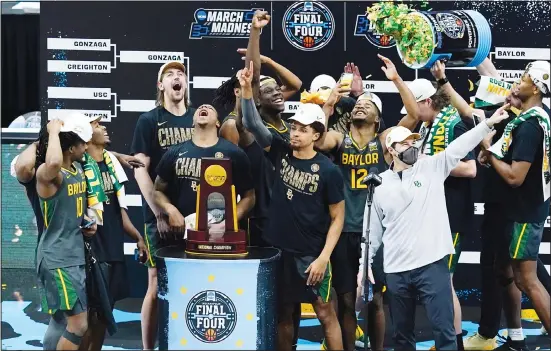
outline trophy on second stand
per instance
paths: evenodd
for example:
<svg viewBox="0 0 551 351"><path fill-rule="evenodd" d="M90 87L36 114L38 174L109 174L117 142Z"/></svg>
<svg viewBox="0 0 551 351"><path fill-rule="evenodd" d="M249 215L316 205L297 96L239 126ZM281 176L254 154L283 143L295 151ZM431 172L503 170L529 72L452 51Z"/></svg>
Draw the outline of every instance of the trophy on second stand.
<svg viewBox="0 0 551 351"><path fill-rule="evenodd" d="M220 158L201 158L201 175L200 184L197 188L196 221L194 229L187 229L186 253L207 256L247 256L246 232L238 228L236 208L236 191L232 179L232 163L230 159Z"/></svg>

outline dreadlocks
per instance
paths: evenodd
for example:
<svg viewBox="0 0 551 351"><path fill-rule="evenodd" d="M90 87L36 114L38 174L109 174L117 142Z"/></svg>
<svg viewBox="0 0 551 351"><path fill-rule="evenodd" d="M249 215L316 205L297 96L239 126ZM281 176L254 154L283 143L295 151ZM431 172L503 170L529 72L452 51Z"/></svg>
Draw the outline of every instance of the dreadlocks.
<svg viewBox="0 0 551 351"><path fill-rule="evenodd" d="M46 155L48 147L49 134L47 130L47 124L41 128L39 133L37 150L36 153L35 169L37 169L41 164L45 163ZM60 145L63 152L67 150L71 147L85 142L74 132L59 132Z"/></svg>
<svg viewBox="0 0 551 351"><path fill-rule="evenodd" d="M222 84L215 92L215 96L212 103L216 108L220 108L233 110L235 106L236 100L234 89L240 87L238 78L235 74Z"/></svg>

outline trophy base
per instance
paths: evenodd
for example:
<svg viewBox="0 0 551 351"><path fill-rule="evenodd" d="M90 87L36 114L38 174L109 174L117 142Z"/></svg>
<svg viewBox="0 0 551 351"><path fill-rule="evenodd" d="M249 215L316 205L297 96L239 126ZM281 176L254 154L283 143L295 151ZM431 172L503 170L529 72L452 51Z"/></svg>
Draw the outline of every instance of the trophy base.
<svg viewBox="0 0 551 351"><path fill-rule="evenodd" d="M208 232L198 231L187 229L186 249L185 252L191 255L209 256L216 257L245 257L248 253L246 243L246 233L242 230L235 232L225 232L224 236L220 240L214 241L209 241Z"/></svg>

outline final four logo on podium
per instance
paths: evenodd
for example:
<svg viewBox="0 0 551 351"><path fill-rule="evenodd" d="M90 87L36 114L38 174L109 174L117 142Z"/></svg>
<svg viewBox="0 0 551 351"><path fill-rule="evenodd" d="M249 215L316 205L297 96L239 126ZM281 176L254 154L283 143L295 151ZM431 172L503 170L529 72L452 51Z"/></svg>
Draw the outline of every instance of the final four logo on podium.
<svg viewBox="0 0 551 351"><path fill-rule="evenodd" d="M186 323L192 335L199 340L206 343L217 343L227 338L235 330L237 319L237 313L235 305L229 297L222 293L217 291L207 290L199 293L192 297L186 309Z"/></svg>

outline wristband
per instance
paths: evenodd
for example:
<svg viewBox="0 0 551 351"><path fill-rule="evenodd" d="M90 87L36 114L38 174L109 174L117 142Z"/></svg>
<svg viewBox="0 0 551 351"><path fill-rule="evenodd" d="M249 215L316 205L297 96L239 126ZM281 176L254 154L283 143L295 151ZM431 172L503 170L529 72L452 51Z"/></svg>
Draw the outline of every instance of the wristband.
<svg viewBox="0 0 551 351"><path fill-rule="evenodd" d="M450 81L445 77L444 78L438 79L437 82L438 86L442 86Z"/></svg>

